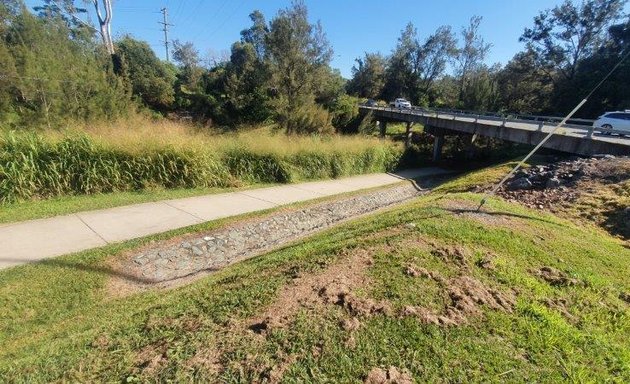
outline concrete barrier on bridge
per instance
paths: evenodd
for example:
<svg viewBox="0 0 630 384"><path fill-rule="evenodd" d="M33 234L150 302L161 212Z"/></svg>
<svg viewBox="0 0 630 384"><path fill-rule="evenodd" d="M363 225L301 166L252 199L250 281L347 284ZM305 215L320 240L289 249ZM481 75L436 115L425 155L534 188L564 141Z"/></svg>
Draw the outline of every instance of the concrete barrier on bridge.
<svg viewBox="0 0 630 384"><path fill-rule="evenodd" d="M517 119L511 119L504 117L425 111L427 110L360 107L362 113L371 112L380 123L381 129L385 129L388 121L415 123L421 123L425 127L424 131L436 137L434 147L434 159L439 158L444 136L465 134L478 135L534 146L541 142L546 135L555 127L554 123L548 123L543 120L550 117L541 117L541 121ZM630 155L630 138L603 136L594 135L592 127L576 124L568 124L563 127L543 145L543 147L573 154L590 156L596 154ZM589 120L575 119L584 122Z"/></svg>

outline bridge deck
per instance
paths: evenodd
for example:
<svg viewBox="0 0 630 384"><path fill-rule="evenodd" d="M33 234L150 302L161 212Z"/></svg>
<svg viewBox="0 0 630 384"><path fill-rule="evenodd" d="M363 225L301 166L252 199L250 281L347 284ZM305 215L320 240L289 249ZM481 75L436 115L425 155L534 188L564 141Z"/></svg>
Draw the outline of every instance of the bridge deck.
<svg viewBox="0 0 630 384"><path fill-rule="evenodd" d="M477 134L525 144L536 145L552 130L562 118L528 116L527 120L518 117L510 118L478 114L437 111L431 111L419 108L407 109L399 109L384 107L372 107L360 106L361 113L371 112L376 119L387 121L416 122L424 124L426 132L437 135L464 133L471 134ZM593 128L583 124L593 122L589 120L576 119L561 128L544 146L549 148L576 154L585 155L601 154L630 155L630 138L617 136L606 136L599 132L594 132Z"/></svg>

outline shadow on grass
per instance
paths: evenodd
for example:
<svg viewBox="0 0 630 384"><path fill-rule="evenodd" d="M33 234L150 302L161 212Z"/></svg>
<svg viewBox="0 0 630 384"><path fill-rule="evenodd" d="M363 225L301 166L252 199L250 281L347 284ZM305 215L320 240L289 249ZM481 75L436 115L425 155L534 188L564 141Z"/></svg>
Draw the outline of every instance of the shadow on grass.
<svg viewBox="0 0 630 384"><path fill-rule="evenodd" d="M614 208L608 210L603 213L604 219L602 226L610 233L615 236L617 236L625 240L630 240L630 209L626 208Z"/></svg>
<svg viewBox="0 0 630 384"><path fill-rule="evenodd" d="M140 284L152 284L156 282L150 279L139 277L133 274L120 271L104 266L88 265L78 262L74 262L50 258L52 259L47 259L29 262L27 265L64 268L70 268L81 271L116 277L132 282ZM21 263L18 265L24 265L24 260L18 259L0 258L0 261L5 262Z"/></svg>
<svg viewBox="0 0 630 384"><path fill-rule="evenodd" d="M538 217L527 215L501 211L490 211L486 209L480 209L480 210L469 208L471 209L463 208L449 208L436 205L426 207L426 209L432 209L441 210L441 213L437 213L427 216L416 218L419 220L425 220L449 216L457 216L465 214L478 215L487 215L499 217L503 217L516 218L533 221L541 222L563 228L567 228L567 226L553 221ZM448 197L447 195L443 195L434 200L438 201Z"/></svg>
<svg viewBox="0 0 630 384"><path fill-rule="evenodd" d="M560 227L568 227L562 224L541 218L528 215L518 214L509 212L495 211L490 211L482 209L480 210L473 209L469 209L441 208L454 214L459 215L468 213L469 214L482 214L494 216L517 218L528 220L536 221L554 225Z"/></svg>

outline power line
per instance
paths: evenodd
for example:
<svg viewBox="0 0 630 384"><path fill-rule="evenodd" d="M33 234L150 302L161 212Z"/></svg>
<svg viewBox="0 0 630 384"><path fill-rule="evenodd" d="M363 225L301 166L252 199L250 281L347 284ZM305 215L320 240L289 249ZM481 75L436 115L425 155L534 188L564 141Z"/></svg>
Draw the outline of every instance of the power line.
<svg viewBox="0 0 630 384"><path fill-rule="evenodd" d="M242 0L233 10L232 13L228 14L223 20L210 34L206 36L206 39L212 36L222 28L236 13L244 4L246 0ZM208 30L205 28L195 35L194 39L196 39ZM229 1L225 1L221 6L217 12L217 14L222 10L224 5L226 5ZM208 24L209 28L210 24Z"/></svg>
<svg viewBox="0 0 630 384"><path fill-rule="evenodd" d="M188 25L188 23L192 21L197 15L197 11L198 11L204 0L200 0L191 8L191 12L179 23L182 25Z"/></svg>

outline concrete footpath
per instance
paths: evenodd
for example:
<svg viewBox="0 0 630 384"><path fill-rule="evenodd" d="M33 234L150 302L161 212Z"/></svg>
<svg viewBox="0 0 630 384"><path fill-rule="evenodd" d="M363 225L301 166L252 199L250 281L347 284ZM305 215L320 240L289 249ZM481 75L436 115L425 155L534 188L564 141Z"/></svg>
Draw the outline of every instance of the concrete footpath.
<svg viewBox="0 0 630 384"><path fill-rule="evenodd" d="M0 225L0 269L115 243L214 220L334 195L398 183L406 179L415 179L447 173L440 168L424 168L393 173L379 173L332 180L285 185L272 187L139 204L108 209L83 212L62 216Z"/></svg>

